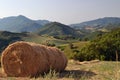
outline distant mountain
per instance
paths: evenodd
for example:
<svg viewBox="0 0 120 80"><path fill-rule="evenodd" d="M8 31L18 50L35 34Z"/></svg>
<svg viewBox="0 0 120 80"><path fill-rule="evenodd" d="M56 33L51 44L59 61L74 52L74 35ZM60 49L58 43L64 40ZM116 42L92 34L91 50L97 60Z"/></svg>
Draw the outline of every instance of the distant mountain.
<svg viewBox="0 0 120 80"><path fill-rule="evenodd" d="M94 20L84 22L75 24L71 24L70 26L77 29L91 30L93 30L93 31L97 29L98 30L99 29L106 28L107 27L108 30L110 28L108 27L106 26L110 25L116 25L120 24L120 18L116 17L105 17L103 18L102 18Z"/></svg>
<svg viewBox="0 0 120 80"><path fill-rule="evenodd" d="M50 21L46 20L36 20L36 24L37 23L43 26L46 24L50 23Z"/></svg>
<svg viewBox="0 0 120 80"><path fill-rule="evenodd" d="M4 31L19 32L34 32L44 25L46 22L47 24L47 21L37 20L39 21L32 20L22 15L18 15L20 16L5 17L7 18L0 19L0 30Z"/></svg>
<svg viewBox="0 0 120 80"><path fill-rule="evenodd" d="M47 35L54 36L68 36L79 37L82 35L74 29L66 25L56 22L52 22L48 24L47 24L41 28L40 29L38 32L38 34L42 35L46 35L45 34Z"/></svg>

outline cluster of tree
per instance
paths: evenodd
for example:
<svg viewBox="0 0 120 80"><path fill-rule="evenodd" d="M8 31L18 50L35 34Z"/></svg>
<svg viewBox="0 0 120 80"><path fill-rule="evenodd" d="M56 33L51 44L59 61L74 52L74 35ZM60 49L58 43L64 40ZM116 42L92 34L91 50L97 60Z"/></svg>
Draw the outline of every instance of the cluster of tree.
<svg viewBox="0 0 120 80"><path fill-rule="evenodd" d="M63 40L76 39L76 37L69 35L62 36L58 35L60 36L53 36L54 38Z"/></svg>
<svg viewBox="0 0 120 80"><path fill-rule="evenodd" d="M88 44L80 49L75 46L74 44L70 43L68 46L68 47L63 46L59 47L60 49L64 51L66 55L69 59L73 59L81 61L87 61L96 59L110 61L115 61L117 58L118 57L119 62L120 60L120 56L119 58L120 54L120 29L115 29L110 32L103 35L99 35L88 43Z"/></svg>
<svg viewBox="0 0 120 80"><path fill-rule="evenodd" d="M44 45L53 47L56 46L54 43L49 42L49 40L41 44Z"/></svg>
<svg viewBox="0 0 120 80"><path fill-rule="evenodd" d="M111 61L111 60L114 61L116 60L116 53L118 57L119 55L120 57L120 29L116 29L112 31L111 32L106 34L102 36L99 36L93 40L86 46L81 49L77 54L75 54L73 58L79 60L79 61L90 60L97 59ZM117 59L120 60L120 58Z"/></svg>

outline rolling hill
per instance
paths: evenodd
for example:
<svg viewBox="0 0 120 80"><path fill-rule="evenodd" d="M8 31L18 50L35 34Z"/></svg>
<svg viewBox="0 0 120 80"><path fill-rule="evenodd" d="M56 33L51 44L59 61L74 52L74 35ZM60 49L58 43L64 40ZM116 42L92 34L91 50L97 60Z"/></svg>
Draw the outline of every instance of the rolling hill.
<svg viewBox="0 0 120 80"><path fill-rule="evenodd" d="M0 31L0 53L10 44L17 41L23 41L32 42L40 44L44 44L45 45L47 43L51 44L55 44L57 46L63 44L67 44L71 42L79 42L76 40L65 40L57 39L52 36L41 36L37 34L31 33L23 33L25 32L19 33L4 31Z"/></svg>
<svg viewBox="0 0 120 80"><path fill-rule="evenodd" d="M38 34L40 35L44 35L55 36L60 36L58 37L63 36L67 36L78 37L83 36L79 33L81 32L78 32L74 29L66 25L56 22L52 22L48 24L47 24L38 30Z"/></svg>
<svg viewBox="0 0 120 80"><path fill-rule="evenodd" d="M13 16L0 19L0 30L3 31L18 32L34 32L44 25L50 22L46 20L32 20L22 15L18 15L20 16Z"/></svg>
<svg viewBox="0 0 120 80"><path fill-rule="evenodd" d="M69 25L74 28L79 29L91 31L94 31L104 29L112 29L115 27L112 27L112 26L117 25L120 25L120 18L116 17L103 17L105 18L101 18L93 20L80 23L74 24ZM115 29L116 27L120 27L120 26L116 26ZM110 25L111 25L113 25L111 26Z"/></svg>

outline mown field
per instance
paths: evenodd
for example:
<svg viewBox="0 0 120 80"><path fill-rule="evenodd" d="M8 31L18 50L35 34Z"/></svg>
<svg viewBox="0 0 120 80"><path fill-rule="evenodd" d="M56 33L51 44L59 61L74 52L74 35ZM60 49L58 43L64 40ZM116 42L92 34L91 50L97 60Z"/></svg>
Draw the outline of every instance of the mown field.
<svg viewBox="0 0 120 80"><path fill-rule="evenodd" d="M58 73L54 73L53 71L53 74L49 73L47 74L43 77L44 76L40 76L36 78L24 77L26 78L22 77L18 77L20 78L14 77L6 77L5 74L2 73L1 68L0 71L0 80L120 80L120 62L104 61L100 61L96 60L92 61L88 61L80 62L72 60L69 60L67 67L64 72Z"/></svg>

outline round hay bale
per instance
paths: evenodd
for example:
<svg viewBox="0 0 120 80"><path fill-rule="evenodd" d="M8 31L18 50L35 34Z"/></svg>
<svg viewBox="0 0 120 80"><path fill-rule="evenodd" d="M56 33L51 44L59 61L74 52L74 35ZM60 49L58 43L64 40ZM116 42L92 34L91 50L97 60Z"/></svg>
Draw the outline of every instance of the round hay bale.
<svg viewBox="0 0 120 80"><path fill-rule="evenodd" d="M64 70L67 65L67 59L64 54L64 53L59 50L56 48L52 47L48 47L43 45L27 42L19 41L20 42L16 42L10 45L3 51L1 59L1 65L3 70L6 74L8 76L24 77L29 76L35 76L39 74L42 74L48 72L50 69L54 69L56 71L60 71Z"/></svg>

